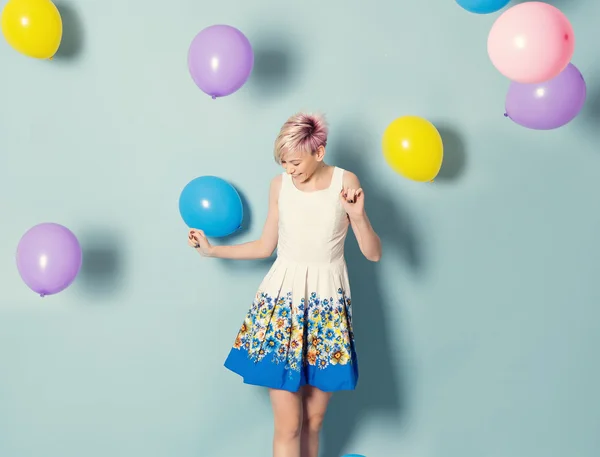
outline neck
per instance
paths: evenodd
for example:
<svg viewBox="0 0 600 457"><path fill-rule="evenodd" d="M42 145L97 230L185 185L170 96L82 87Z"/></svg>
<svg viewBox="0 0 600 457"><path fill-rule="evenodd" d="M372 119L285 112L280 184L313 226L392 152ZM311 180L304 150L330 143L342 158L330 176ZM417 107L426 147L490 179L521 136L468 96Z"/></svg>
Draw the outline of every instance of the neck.
<svg viewBox="0 0 600 457"><path fill-rule="evenodd" d="M315 175L323 174L329 167L326 163L322 162L320 164L315 171L314 174Z"/></svg>
<svg viewBox="0 0 600 457"><path fill-rule="evenodd" d="M323 162L322 162L313 173L310 177L307 182L318 187L318 183L322 183L323 180L327 181L330 177L330 171L329 171L332 167Z"/></svg>

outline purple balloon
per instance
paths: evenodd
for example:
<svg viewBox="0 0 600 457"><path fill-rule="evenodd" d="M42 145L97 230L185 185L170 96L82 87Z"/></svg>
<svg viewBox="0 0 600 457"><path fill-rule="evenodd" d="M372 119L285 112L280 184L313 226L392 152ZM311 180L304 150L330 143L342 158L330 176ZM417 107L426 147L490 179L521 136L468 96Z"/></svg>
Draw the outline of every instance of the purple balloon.
<svg viewBox="0 0 600 457"><path fill-rule="evenodd" d="M16 258L18 271L26 285L35 292L43 296L55 294L67 288L74 281L80 270L82 262L82 252L78 241L74 234L64 226L53 223L42 223L28 230L21 239L18 245Z"/></svg>
<svg viewBox="0 0 600 457"><path fill-rule="evenodd" d="M214 25L204 29L196 35L191 44L188 53L188 68L193 80L200 89L214 99L232 94L243 86L251 74L254 64L254 56L252 47L249 41L243 33L234 27L226 25Z"/></svg>
<svg viewBox="0 0 600 457"><path fill-rule="evenodd" d="M548 130L560 127L568 123L578 115L584 105L586 97L586 83L581 73L573 64L569 64L559 75L545 82L527 84L512 82L507 93L505 107L505 115L518 124L531 129L542 130Z"/></svg>

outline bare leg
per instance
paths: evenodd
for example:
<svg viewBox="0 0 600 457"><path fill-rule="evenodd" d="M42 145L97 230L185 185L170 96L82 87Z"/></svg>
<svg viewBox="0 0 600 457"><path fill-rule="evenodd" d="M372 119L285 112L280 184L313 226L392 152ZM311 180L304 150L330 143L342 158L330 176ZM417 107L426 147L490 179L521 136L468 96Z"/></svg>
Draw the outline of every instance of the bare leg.
<svg viewBox="0 0 600 457"><path fill-rule="evenodd" d="M302 423L302 392L295 393L282 390L270 389L270 395L274 418L273 457L300 457L300 439Z"/></svg>
<svg viewBox="0 0 600 457"><path fill-rule="evenodd" d="M325 414L332 394L327 392L324 392L312 386L303 386L303 419L301 441L301 457L318 457L320 432Z"/></svg>

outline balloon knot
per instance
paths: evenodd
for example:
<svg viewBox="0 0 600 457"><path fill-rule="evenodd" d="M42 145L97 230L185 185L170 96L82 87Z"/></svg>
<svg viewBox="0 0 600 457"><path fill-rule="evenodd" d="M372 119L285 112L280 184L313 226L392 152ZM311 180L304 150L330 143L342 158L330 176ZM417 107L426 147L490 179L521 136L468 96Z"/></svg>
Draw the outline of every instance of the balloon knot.
<svg viewBox="0 0 600 457"><path fill-rule="evenodd" d="M212 95L212 99L215 100L217 98L216 95Z"/></svg>
<svg viewBox="0 0 600 457"><path fill-rule="evenodd" d="M504 115L504 117L508 117L508 113L505 112Z"/></svg>
<svg viewBox="0 0 600 457"><path fill-rule="evenodd" d="M45 296L44 292L43 294L42 292L40 295L41 298L44 298Z"/></svg>

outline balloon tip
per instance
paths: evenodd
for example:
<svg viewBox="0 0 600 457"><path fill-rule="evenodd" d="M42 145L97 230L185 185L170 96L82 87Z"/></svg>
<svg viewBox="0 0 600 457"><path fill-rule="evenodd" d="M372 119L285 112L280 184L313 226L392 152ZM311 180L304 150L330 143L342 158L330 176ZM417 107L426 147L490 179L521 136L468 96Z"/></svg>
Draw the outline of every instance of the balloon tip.
<svg viewBox="0 0 600 457"><path fill-rule="evenodd" d="M216 95L212 95L212 99L214 100L218 97Z"/></svg>
<svg viewBox="0 0 600 457"><path fill-rule="evenodd" d="M42 292L40 295L41 298L44 298L45 296L44 292L43 294Z"/></svg>
<svg viewBox="0 0 600 457"><path fill-rule="evenodd" d="M503 115L505 116L503 117L508 117L508 113L505 112Z"/></svg>

